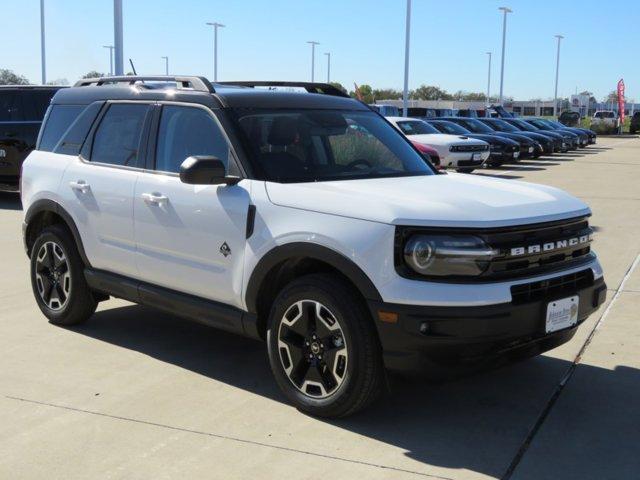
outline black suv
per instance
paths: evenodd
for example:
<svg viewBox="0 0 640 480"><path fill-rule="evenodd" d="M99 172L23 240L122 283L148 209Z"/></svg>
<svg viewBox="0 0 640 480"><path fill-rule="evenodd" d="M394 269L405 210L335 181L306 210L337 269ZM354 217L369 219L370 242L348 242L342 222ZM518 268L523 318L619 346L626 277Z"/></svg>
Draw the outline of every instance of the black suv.
<svg viewBox="0 0 640 480"><path fill-rule="evenodd" d="M0 191L18 191L21 166L23 161L35 146L41 124L52 97L62 87L56 86L1 86L0 91Z"/></svg>
<svg viewBox="0 0 640 480"><path fill-rule="evenodd" d="M634 134L640 131L640 111L636 111L631 118L630 125L630 134Z"/></svg>

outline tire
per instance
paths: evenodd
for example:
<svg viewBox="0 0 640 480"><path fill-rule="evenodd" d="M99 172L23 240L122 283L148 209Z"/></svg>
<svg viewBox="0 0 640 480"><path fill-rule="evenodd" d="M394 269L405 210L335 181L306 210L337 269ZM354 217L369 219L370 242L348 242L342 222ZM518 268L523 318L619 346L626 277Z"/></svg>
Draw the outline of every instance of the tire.
<svg viewBox="0 0 640 480"><path fill-rule="evenodd" d="M380 345L374 325L366 306L357 300L359 296L352 286L336 275L324 274L313 274L304 276L290 283L279 293L271 309L267 332L267 343L270 366L279 386L287 398L301 411L318 417L337 418L351 415L371 404L382 392L384 384L384 372Z"/></svg>
<svg viewBox="0 0 640 480"><path fill-rule="evenodd" d="M44 229L38 236L32 248L30 271L33 293L40 309L50 322L57 325L69 326L83 323L95 312L97 305L96 299L87 285L84 275L84 266L74 241L67 229L60 225L53 225Z"/></svg>
<svg viewBox="0 0 640 480"><path fill-rule="evenodd" d="M471 173L476 169L474 168L458 168L455 170L459 173Z"/></svg>

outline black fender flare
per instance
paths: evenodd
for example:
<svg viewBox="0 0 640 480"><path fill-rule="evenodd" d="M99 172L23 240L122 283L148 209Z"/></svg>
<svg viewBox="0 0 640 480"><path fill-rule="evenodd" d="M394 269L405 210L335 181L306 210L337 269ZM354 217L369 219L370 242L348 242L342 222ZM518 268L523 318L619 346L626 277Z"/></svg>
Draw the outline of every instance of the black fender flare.
<svg viewBox="0 0 640 480"><path fill-rule="evenodd" d="M382 301L382 297L373 283L361 268L347 257L327 247L307 242L294 242L275 247L262 257L254 269L248 282L245 297L247 309L250 313L257 314L259 300L258 296L264 281L270 271L278 264L289 259L306 258L321 261L337 269L350 280L367 300Z"/></svg>
<svg viewBox="0 0 640 480"><path fill-rule="evenodd" d="M86 266L91 267L89 260L85 252L80 234L72 217L61 205L54 201L49 199L40 199L33 203L28 209L25 215L23 231L24 231L24 237L25 249L27 246L27 236L29 225L38 214L45 212L51 212L61 217L71 233L73 237L80 256Z"/></svg>

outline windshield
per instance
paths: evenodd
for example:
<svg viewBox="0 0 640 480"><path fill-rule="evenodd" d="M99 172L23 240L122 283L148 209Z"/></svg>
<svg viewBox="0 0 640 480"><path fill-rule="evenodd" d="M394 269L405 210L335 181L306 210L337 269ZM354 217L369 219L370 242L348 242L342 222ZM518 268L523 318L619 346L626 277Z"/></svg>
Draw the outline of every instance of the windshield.
<svg viewBox="0 0 640 480"><path fill-rule="evenodd" d="M595 118L615 118L615 116L614 112L610 111L602 111L594 113Z"/></svg>
<svg viewBox="0 0 640 480"><path fill-rule="evenodd" d="M423 121L398 121L397 125L404 134L408 136L414 135L429 134L435 134L440 133L437 129Z"/></svg>
<svg viewBox="0 0 640 480"><path fill-rule="evenodd" d="M427 175L436 173L413 147L397 131L378 115L370 111L314 110L286 110L236 109L235 114L255 163L257 171L265 180L284 183Z"/></svg>
<svg viewBox="0 0 640 480"><path fill-rule="evenodd" d="M540 130L536 127L522 120L517 120L511 119L506 122L514 125L522 130L535 132Z"/></svg>
<svg viewBox="0 0 640 480"><path fill-rule="evenodd" d="M452 122L444 121L439 121L435 122L428 122L441 132L446 134L459 135L466 135L472 132Z"/></svg>
<svg viewBox="0 0 640 480"><path fill-rule="evenodd" d="M547 123L543 120L537 119L533 119L528 121L528 123L529 123L540 129L544 130L548 130L552 128L551 126L546 124Z"/></svg>
<svg viewBox="0 0 640 480"><path fill-rule="evenodd" d="M496 131L503 132L519 132L520 130L514 126L504 121L500 120L490 120L485 123Z"/></svg>
<svg viewBox="0 0 640 480"><path fill-rule="evenodd" d="M495 132L491 128L486 125L479 120L471 119L465 119L459 122L463 127L474 133L488 134L492 134Z"/></svg>
<svg viewBox="0 0 640 480"><path fill-rule="evenodd" d="M559 122L550 120L546 120L546 124L547 123L554 127L559 128L566 128L566 125L563 124Z"/></svg>

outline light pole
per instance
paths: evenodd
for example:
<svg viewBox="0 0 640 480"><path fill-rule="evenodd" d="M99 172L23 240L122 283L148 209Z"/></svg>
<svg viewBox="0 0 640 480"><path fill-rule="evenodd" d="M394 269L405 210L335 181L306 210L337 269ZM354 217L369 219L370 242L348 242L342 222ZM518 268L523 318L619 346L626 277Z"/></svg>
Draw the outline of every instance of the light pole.
<svg viewBox="0 0 640 480"><path fill-rule="evenodd" d="M323 54L327 56L327 83L330 83L330 77L331 59L331 53L329 52L325 52L327 53Z"/></svg>
<svg viewBox="0 0 640 480"><path fill-rule="evenodd" d="M41 76L42 84L45 85L46 83L46 65L45 42L45 21L44 4L44 0L40 0L40 12L41 34Z"/></svg>
<svg viewBox="0 0 640 480"><path fill-rule="evenodd" d="M113 56L114 46L110 45L104 45L103 48L109 49L110 53L109 55L110 61L110 68L109 72L112 77L113 75Z"/></svg>
<svg viewBox="0 0 640 480"><path fill-rule="evenodd" d="M307 41L307 43L311 45L311 80L312 84L314 82L315 74L315 46L320 44L319 42L315 41Z"/></svg>
<svg viewBox="0 0 640 480"><path fill-rule="evenodd" d="M489 117L489 113L490 99L491 75L491 70L492 52L485 52L488 56L488 76L487 85L486 104L487 108L485 110L485 117Z"/></svg>
<svg viewBox="0 0 640 480"><path fill-rule="evenodd" d="M169 57L167 56L162 56L161 58L165 60L165 75L168 76L169 74Z"/></svg>
<svg viewBox="0 0 640 480"><path fill-rule="evenodd" d="M507 7L499 7L499 10L503 11L503 24L502 47L501 68L500 81L499 104L502 105L503 101L503 88L504 72L505 50L506 34L507 14L513 11Z"/></svg>
<svg viewBox="0 0 640 480"><path fill-rule="evenodd" d="M206 25L213 26L214 30L214 82L217 82L217 77L218 69L217 67L218 63L218 40L217 42L218 34L218 28L224 28L226 25L216 22L207 22Z"/></svg>
<svg viewBox="0 0 640 480"><path fill-rule="evenodd" d="M120 76L124 75L124 66L123 43L123 19L122 0L114 0L114 40L115 62L115 75Z"/></svg>
<svg viewBox="0 0 640 480"><path fill-rule="evenodd" d="M407 0L406 17L405 47L405 62L404 75L403 98L403 115L405 118L408 114L408 87L409 65L410 36L411 10L411 0Z"/></svg>
<svg viewBox="0 0 640 480"><path fill-rule="evenodd" d="M561 35L554 35L557 39L557 48L556 71L555 82L554 105L554 115L557 119L557 109L558 87L559 70L560 48L561 41L564 37Z"/></svg>

